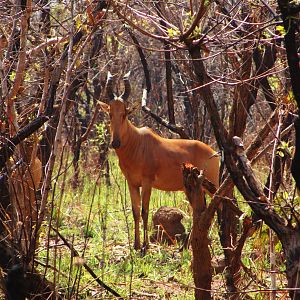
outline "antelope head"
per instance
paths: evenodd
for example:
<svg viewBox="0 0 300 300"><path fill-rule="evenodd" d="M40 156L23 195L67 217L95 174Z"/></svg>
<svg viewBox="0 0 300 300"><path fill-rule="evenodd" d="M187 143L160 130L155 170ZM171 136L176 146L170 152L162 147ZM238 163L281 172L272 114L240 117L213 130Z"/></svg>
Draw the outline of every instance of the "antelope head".
<svg viewBox="0 0 300 300"><path fill-rule="evenodd" d="M130 71L123 77L124 87L124 92L118 97L113 91L114 77L109 71L106 84L106 96L108 100L108 103L102 103L101 105L102 109L108 113L110 118L111 143L112 147L116 149L120 148L126 137L128 126L127 118L128 112L126 105L127 100L130 94L131 89L129 79Z"/></svg>

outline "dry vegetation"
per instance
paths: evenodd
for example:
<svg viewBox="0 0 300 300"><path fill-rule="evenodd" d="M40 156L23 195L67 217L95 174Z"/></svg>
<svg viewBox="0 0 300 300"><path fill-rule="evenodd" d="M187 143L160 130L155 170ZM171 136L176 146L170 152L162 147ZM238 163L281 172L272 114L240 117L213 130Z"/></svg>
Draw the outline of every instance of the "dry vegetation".
<svg viewBox="0 0 300 300"><path fill-rule="evenodd" d="M295 1L148 1L0 0L0 251L1 285L4 299L112 299L121 295L124 299L248 299L300 299L300 259L299 142L300 73L298 53L299 43L299 3ZM131 70L130 120L137 126L148 126L165 137L196 139L207 143L222 154L221 185L207 204L202 203L198 220L185 194L154 191L150 203L150 217L162 205L178 207L184 212L184 226L191 231L194 215L194 224L204 217L207 227L199 234L208 234L208 252L186 250L180 253L178 244L171 246L152 243L145 257L133 249L133 221L129 192L115 155L109 147L109 119L101 111L99 101L107 101L105 85L108 70L116 76L118 95L123 89L122 76ZM196 270L201 264L191 265L197 254L217 266L220 272L213 274L209 293L200 293L203 282L198 283ZM192 239L193 250L198 248Z"/></svg>

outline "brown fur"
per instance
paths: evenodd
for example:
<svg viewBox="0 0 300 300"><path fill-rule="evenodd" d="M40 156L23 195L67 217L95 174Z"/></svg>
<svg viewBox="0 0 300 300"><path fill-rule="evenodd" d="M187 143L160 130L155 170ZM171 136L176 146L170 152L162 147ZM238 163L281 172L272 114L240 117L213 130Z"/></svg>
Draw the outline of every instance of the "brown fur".
<svg viewBox="0 0 300 300"><path fill-rule="evenodd" d="M144 246L147 247L148 243L148 232L147 234L149 204L152 187L164 191L184 191L182 168L182 163L191 163L199 169L204 171L204 175L217 187L219 178L219 159L214 150L207 145L199 141L194 140L172 139L163 138L156 134L150 129L145 127L141 128L137 128L128 120L126 107L121 98L118 98L109 104L102 103L102 108L109 113L111 121L111 131L112 145L118 145L115 150L119 159L119 165L128 182L129 189L131 197L133 213L135 224L135 242L134 246L136 249L140 248L140 235L139 231L140 211L140 203L142 199L142 216L144 228Z"/></svg>
<svg viewBox="0 0 300 300"><path fill-rule="evenodd" d="M16 221L15 223L16 227L15 228L17 236L21 239L21 243L23 251L27 251L28 246L33 227L37 219L37 205L36 192L40 185L42 176L42 164L40 160L36 155L36 143L34 146L30 145L26 145L23 150L24 163L13 171L10 177L10 194L12 205L12 212L15 216Z"/></svg>

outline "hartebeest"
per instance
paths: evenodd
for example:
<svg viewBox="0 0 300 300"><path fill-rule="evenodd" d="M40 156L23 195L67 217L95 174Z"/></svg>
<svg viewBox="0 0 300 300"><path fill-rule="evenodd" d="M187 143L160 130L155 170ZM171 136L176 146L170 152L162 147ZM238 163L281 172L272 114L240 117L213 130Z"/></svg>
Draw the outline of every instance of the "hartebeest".
<svg viewBox="0 0 300 300"><path fill-rule="evenodd" d="M129 73L123 77L125 89L121 96L116 96L113 92L113 76L108 72L106 88L108 103L101 102L102 109L110 115L111 145L115 150L118 157L120 167L127 180L131 198L133 214L135 226L135 236L134 249L140 249L140 234L139 230L140 214L140 203L142 199L142 217L144 229L144 242L143 247L148 247L148 231L147 233L148 221L149 203L152 187L164 191L184 191L182 168L183 163L190 163L204 171L205 176L217 187L219 179L219 159L214 150L206 144L196 140L172 139L162 138L147 127L137 128L128 120L128 111L126 102L130 94L130 90Z"/></svg>

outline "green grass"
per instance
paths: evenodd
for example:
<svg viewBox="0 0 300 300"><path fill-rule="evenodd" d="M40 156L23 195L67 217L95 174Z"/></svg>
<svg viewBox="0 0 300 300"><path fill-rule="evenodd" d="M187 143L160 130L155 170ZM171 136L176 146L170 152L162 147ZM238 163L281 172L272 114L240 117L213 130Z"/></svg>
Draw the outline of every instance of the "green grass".
<svg viewBox="0 0 300 300"><path fill-rule="evenodd" d="M178 252L179 245L173 247L162 245L151 244L150 249L143 258L139 251L133 250L134 232L130 198L127 186L123 176L120 171L115 157L111 155L110 160L111 178L112 182L111 186L106 186L103 178L97 179L97 174L81 174L81 186L76 190L72 190L70 182L71 168L66 177L65 190L61 197L62 180L63 176L58 179L55 197L55 203L52 218L52 224L58 224L58 230L76 249L99 278L125 298L138 299L194 299L192 272L190 268L191 256L190 251ZM55 233L51 231L49 253L46 249L47 243L48 222L46 222L41 232L42 241L40 245L38 260L44 264L48 264L47 274L48 280L59 282L60 286L66 290L71 290L70 286L74 285L73 291L77 290L78 295L72 297L80 299L109 299L110 295L95 283L90 275L82 268L82 261L71 257L71 251L58 239L55 243ZM165 193L154 190L151 198L149 219L151 227L151 218L154 211L162 205L175 206L186 212L185 223L187 228L191 228L191 219L189 215L189 206L183 193ZM80 276L79 287L78 280Z"/></svg>
<svg viewBox="0 0 300 300"><path fill-rule="evenodd" d="M81 164L81 186L74 191L71 186L73 168L65 168L68 172L65 177L65 189L62 193L64 176L60 176L56 184L56 191L54 197L55 204L52 216L52 224L58 227L59 232L72 244L83 259L74 258L71 252L51 230L50 236L47 240L49 217L41 231L41 240L38 257L38 261L43 263L41 270L45 271L44 266L49 265L46 274L48 279L57 283L62 289L65 295L69 293L69 299L109 299L113 298L109 293L99 286L87 271L81 266L84 261L97 275L100 279L126 299L175 299L182 300L194 299L193 280L191 269L191 250L178 251L180 245L172 246L151 244L149 250L143 258L139 251L133 250L134 233L130 197L124 177L121 173L115 155L110 155L111 186L106 186L104 178L100 177L97 169ZM151 228L152 215L162 205L179 207L185 214L183 222L188 231L192 227L191 209L183 193L169 193L153 190L150 205L149 223ZM247 267L251 267L258 277L266 276L264 270L268 267L265 257L267 245L259 246L259 242L263 234L257 232L247 243L244 248L243 262ZM212 257L219 258L224 254L219 241L217 220L215 220L210 228L211 249ZM222 299L222 293L225 287L223 274L219 274L213 278L213 289L217 291L213 299ZM254 262L250 256L254 249L258 251L263 259ZM262 295L254 293L253 299L263 299ZM47 250L48 240L50 245Z"/></svg>

